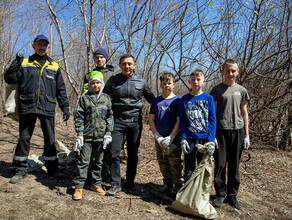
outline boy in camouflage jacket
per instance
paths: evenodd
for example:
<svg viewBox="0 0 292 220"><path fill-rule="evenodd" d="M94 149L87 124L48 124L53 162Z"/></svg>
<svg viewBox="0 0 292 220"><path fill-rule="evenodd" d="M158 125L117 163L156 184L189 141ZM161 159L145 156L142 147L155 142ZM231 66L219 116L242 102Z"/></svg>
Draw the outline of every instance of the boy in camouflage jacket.
<svg viewBox="0 0 292 220"><path fill-rule="evenodd" d="M75 128L77 135L75 146L80 149L80 154L77 165L77 175L73 180L75 184L75 191L73 197L74 200L80 200L82 197L82 192L87 176L88 169L91 158L94 162L91 172L92 178L92 182L91 189L101 195L105 195L105 191L101 188L101 174L104 152L107 145L112 141L111 133L113 129L113 117L112 106L110 98L108 95L103 93L104 84L102 72L97 71L92 71L89 75L89 90L79 98L76 108L75 123Z"/></svg>

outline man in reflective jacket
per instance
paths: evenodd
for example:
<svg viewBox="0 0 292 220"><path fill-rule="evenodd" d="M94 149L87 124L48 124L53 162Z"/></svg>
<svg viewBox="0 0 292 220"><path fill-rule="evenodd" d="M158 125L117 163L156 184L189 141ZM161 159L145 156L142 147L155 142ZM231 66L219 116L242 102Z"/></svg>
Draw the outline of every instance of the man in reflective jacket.
<svg viewBox="0 0 292 220"><path fill-rule="evenodd" d="M30 148L30 142L37 118L39 118L44 138L44 161L49 175L54 176L58 170L58 163L55 142L54 119L56 103L57 101L63 113L64 122L68 120L70 115L69 110L69 102L66 94L66 90L59 66L57 63L47 56L47 52L49 49L49 41L47 37L43 35L38 35L34 40L32 46L35 50L35 54L23 60L21 59L15 59L4 75L6 83L11 84L19 83L19 104L20 108L19 125L19 139L15 150L12 167L15 173L15 175L11 178L10 183L17 183L26 176L28 169L28 165L27 161Z"/></svg>

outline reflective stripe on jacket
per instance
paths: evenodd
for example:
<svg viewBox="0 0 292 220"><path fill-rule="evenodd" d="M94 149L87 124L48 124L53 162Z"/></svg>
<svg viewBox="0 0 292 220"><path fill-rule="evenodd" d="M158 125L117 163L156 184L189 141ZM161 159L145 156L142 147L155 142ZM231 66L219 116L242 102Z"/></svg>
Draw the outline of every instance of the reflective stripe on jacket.
<svg viewBox="0 0 292 220"><path fill-rule="evenodd" d="M30 57L23 60L20 67L16 69L10 68L11 71L7 70L5 73L5 81L11 84L15 83L19 83L20 114L24 114L35 113L48 116L54 116L55 112L56 102L58 101L60 107L63 111L67 108L69 108L69 102L66 93L66 89L61 73L60 69L58 64L49 57L45 64L41 67L39 63L34 59L34 56L30 56Z"/></svg>

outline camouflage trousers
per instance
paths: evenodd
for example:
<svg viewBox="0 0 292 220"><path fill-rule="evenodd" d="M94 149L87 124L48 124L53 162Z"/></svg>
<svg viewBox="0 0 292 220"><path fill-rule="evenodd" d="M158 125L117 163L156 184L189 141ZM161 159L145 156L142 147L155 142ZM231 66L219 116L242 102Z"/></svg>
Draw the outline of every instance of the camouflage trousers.
<svg viewBox="0 0 292 220"><path fill-rule="evenodd" d="M173 185L177 188L181 187L183 183L183 177L182 172L183 168L182 161L182 152L181 148L180 143L174 143L177 147L173 152L168 155L167 156L163 154L163 151L160 145L155 141L156 150L158 163L159 163L160 170L163 176L163 180L164 184L169 186L172 189Z"/></svg>

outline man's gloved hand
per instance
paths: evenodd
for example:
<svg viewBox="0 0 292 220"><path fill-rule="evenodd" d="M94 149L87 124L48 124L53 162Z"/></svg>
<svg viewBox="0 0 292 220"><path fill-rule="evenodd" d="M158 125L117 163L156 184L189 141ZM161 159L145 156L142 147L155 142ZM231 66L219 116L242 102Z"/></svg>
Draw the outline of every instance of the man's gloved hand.
<svg viewBox="0 0 292 220"><path fill-rule="evenodd" d="M161 145L164 147L169 147L172 143L175 137L176 136L170 135L168 136L167 136L162 140Z"/></svg>
<svg viewBox="0 0 292 220"><path fill-rule="evenodd" d="M23 60L23 54L19 53L17 53L16 56L15 60L19 63L20 66Z"/></svg>
<svg viewBox="0 0 292 220"><path fill-rule="evenodd" d="M112 141L112 137L108 135L106 135L104 136L103 145L103 149L105 150L109 143L110 144Z"/></svg>
<svg viewBox="0 0 292 220"><path fill-rule="evenodd" d="M181 143L181 147L184 154L187 154L190 149L190 147L186 139L182 139Z"/></svg>
<svg viewBox="0 0 292 220"><path fill-rule="evenodd" d="M23 54L19 53L17 53L14 60L12 62L8 69L9 72L13 72L18 70L21 65L21 64L23 60Z"/></svg>
<svg viewBox="0 0 292 220"><path fill-rule="evenodd" d="M249 136L245 136L244 141L244 149L247 150L249 149L250 145L250 140Z"/></svg>
<svg viewBox="0 0 292 220"><path fill-rule="evenodd" d="M161 144L161 142L165 139L158 133L160 132L156 132L154 135L155 139L158 143L160 146Z"/></svg>
<svg viewBox="0 0 292 220"><path fill-rule="evenodd" d="M208 155L211 156L214 154L215 148L215 142L210 141L208 142L210 146L210 147L208 151Z"/></svg>
<svg viewBox="0 0 292 220"><path fill-rule="evenodd" d="M63 112L63 120L64 122L68 120L70 116L70 113L68 108L66 108Z"/></svg>
<svg viewBox="0 0 292 220"><path fill-rule="evenodd" d="M74 151L80 151L83 145L83 136L78 136L75 141L75 144Z"/></svg>

